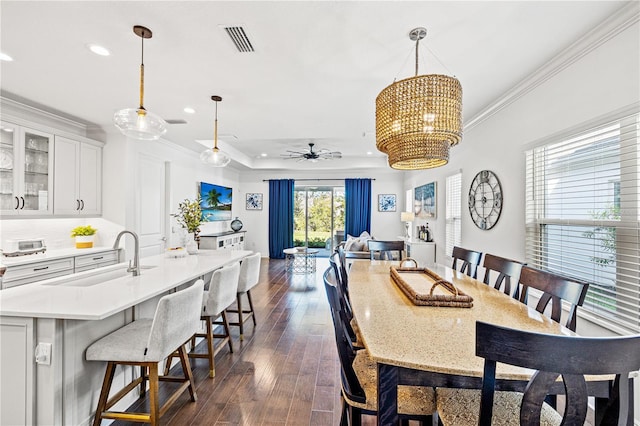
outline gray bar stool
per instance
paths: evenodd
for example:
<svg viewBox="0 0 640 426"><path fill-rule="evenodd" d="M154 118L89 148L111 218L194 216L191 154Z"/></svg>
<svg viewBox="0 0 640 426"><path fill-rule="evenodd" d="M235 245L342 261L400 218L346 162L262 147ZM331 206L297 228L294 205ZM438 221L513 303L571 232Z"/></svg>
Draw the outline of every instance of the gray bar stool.
<svg viewBox="0 0 640 426"><path fill-rule="evenodd" d="M225 312L228 307L234 303L236 297L240 267L239 261L229 266L224 267L214 271L211 278L208 289L202 294L201 304L198 308L201 320L206 322L206 329L205 333L199 333L195 332L189 337L193 343L195 337L204 337L207 343L207 353L199 353L192 351L188 353L188 357L195 358L207 358L209 362L209 374L210 378L215 377L215 364L214 357L227 342L231 353L234 350L230 336L229 323ZM173 357L180 355L177 353L173 353L167 359L165 366L165 374L168 374L171 363ZM213 325L222 325L224 334L215 334L213 331ZM215 348L213 338L222 338L222 341ZM222 316L222 321L213 321Z"/></svg>
<svg viewBox="0 0 640 426"><path fill-rule="evenodd" d="M102 419L115 419L148 423L156 425L161 417L185 389L189 390L191 399L194 403L197 397L190 365L184 343L198 330L204 282L199 280L188 288L162 297L159 302L153 319L138 319L115 331L90 345L86 351L86 361L107 361L107 366L94 420L94 426L100 425ZM137 386L141 384L141 394L145 393L147 378L149 382L149 404L150 408L148 413L137 413L107 411L116 403ZM117 365L141 366L142 376L135 379L112 397L108 398ZM184 377L158 376L158 364L177 349L181 361ZM159 406L158 386L160 381L168 381L181 384L177 390L171 395L162 407Z"/></svg>
<svg viewBox="0 0 640 426"><path fill-rule="evenodd" d="M258 252L243 259L241 263L236 300L237 300L237 310L227 309L227 312L234 313L238 313L238 322L230 322L230 325L239 326L240 334L240 340L244 340L244 323L251 318L253 319L254 327L257 325L253 304L250 291L259 282L260 272L261 254ZM247 295L250 310L242 309L242 297L243 293Z"/></svg>

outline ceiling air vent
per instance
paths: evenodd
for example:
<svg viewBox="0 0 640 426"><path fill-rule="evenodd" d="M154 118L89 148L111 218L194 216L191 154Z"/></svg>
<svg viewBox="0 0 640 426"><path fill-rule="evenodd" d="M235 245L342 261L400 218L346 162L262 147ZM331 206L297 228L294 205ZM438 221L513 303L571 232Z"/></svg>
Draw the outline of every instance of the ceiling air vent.
<svg viewBox="0 0 640 426"><path fill-rule="evenodd" d="M187 121L183 119L166 119L167 124L187 124Z"/></svg>
<svg viewBox="0 0 640 426"><path fill-rule="evenodd" d="M224 29L239 52L253 52L255 51L243 27L237 26L230 26L228 27L224 27Z"/></svg>

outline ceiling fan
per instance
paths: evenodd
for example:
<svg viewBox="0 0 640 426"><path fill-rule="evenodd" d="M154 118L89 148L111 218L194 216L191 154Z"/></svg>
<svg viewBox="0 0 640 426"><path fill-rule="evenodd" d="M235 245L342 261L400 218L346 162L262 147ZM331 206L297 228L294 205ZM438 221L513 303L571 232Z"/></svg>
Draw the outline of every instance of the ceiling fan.
<svg viewBox="0 0 640 426"><path fill-rule="evenodd" d="M308 160L312 162L316 162L319 160L340 159L342 156L341 152L335 151L330 151L324 148L316 151L314 151L314 143L309 143L309 151L297 151L287 150L288 154L282 154L281 156L285 159L295 159L298 161L303 161Z"/></svg>

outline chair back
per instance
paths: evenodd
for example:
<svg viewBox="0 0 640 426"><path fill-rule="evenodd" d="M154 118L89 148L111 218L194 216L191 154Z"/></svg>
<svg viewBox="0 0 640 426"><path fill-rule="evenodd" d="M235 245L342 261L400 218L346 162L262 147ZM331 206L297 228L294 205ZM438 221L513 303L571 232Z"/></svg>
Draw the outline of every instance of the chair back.
<svg viewBox="0 0 640 426"><path fill-rule="evenodd" d="M496 362L504 363L536 370L525 390L520 410L520 426L540 425L541 407L549 390L556 385L556 379L562 375L567 403L562 425L584 425L587 411L587 385L584 375L615 375L619 394L619 416L618 425L632 424L634 420L630 418L628 377L630 372L640 370L640 335L619 337L588 338L562 335L541 334L512 329L481 322L476 322L476 355L485 359L482 387L480 414L480 426L491 426L495 383Z"/></svg>
<svg viewBox="0 0 640 426"><path fill-rule="evenodd" d="M161 361L178 348L194 335L198 331L204 285L204 281L200 279L187 288L164 296L159 301L154 316L144 355L148 361Z"/></svg>
<svg viewBox="0 0 640 426"><path fill-rule="evenodd" d="M237 293L244 293L254 287L259 282L260 272L261 254L258 252L243 259L240 265L240 268Z"/></svg>
<svg viewBox="0 0 640 426"><path fill-rule="evenodd" d="M531 288L537 289L543 293L536 307L537 312L544 313L550 303L551 305L551 311L550 318L557 322L561 322L562 306L562 300L569 302L571 306L565 326L574 332L576 329L577 311L577 307L582 305L586 296L589 284L572 278L565 277L537 269L528 266L524 266L521 271L520 282L522 286L520 297L520 301L526 304L528 297L528 289Z"/></svg>
<svg viewBox="0 0 640 426"><path fill-rule="evenodd" d="M339 310L339 314L343 323L343 325L352 342L356 341L356 334L350 322L353 318L353 314L348 293L348 288L342 278L341 269L338 264L339 258L338 254L334 253L329 259L330 267L333 271L333 277L335 277L336 285L338 296Z"/></svg>
<svg viewBox="0 0 640 426"><path fill-rule="evenodd" d="M404 257L404 241L393 241L371 240L367 242L371 260L377 259L384 260L402 260Z"/></svg>
<svg viewBox="0 0 640 426"><path fill-rule="evenodd" d="M477 269L479 265L482 256L482 252L479 252L465 249L460 247L454 246L452 254L453 260L452 268L457 270L457 264L459 259L462 263L459 272L465 273L473 278L477 278Z"/></svg>
<svg viewBox="0 0 640 426"><path fill-rule="evenodd" d="M202 316L210 316L214 317L219 315L224 310L236 301L240 268L239 261L214 271L210 281L209 288L204 294L202 302L201 313Z"/></svg>
<svg viewBox="0 0 640 426"><path fill-rule="evenodd" d="M499 272L493 288L500 290L504 282L503 292L518 300L519 296L519 281L523 263L486 253L484 257L483 268L484 266L485 272L483 282L486 284L490 284L490 272L492 271ZM512 281L514 284L513 292L511 285Z"/></svg>
<svg viewBox="0 0 640 426"><path fill-rule="evenodd" d="M352 364L355 358L355 352L352 347L347 333L341 318L336 276L333 268L329 267L325 272L323 277L328 300L331 308L335 337L341 368L341 379L342 389L347 399L362 403L366 403L366 396L354 370Z"/></svg>
<svg viewBox="0 0 640 426"><path fill-rule="evenodd" d="M342 279L346 286L348 286L348 271L346 261L346 254L344 248L344 244L340 243L337 247L336 251L338 252L339 258L339 262L341 270Z"/></svg>

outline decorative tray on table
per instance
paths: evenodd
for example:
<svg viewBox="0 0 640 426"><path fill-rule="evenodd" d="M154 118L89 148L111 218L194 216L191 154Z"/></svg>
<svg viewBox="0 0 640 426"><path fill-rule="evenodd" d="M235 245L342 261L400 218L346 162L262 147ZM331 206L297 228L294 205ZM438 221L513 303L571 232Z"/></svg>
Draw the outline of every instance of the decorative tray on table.
<svg viewBox="0 0 640 426"><path fill-rule="evenodd" d="M456 307L471 308L473 305L473 298L455 287L451 282L447 281L432 271L426 268L404 268L392 266L390 270L391 277L396 284L415 305L443 307Z"/></svg>

